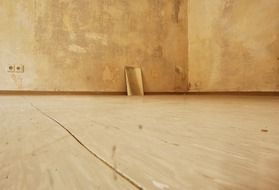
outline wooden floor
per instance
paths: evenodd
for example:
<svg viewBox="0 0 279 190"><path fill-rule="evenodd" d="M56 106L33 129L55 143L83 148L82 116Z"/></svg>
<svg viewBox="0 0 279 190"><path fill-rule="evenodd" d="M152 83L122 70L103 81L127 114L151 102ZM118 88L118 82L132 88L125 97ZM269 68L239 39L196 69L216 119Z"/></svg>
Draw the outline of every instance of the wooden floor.
<svg viewBox="0 0 279 190"><path fill-rule="evenodd" d="M242 190L279 190L279 97L266 96L211 96L158 96L136 97L114 96L0 96L0 190L7 190L114 190L147 189L154 190L221 190L225 189Z"/></svg>

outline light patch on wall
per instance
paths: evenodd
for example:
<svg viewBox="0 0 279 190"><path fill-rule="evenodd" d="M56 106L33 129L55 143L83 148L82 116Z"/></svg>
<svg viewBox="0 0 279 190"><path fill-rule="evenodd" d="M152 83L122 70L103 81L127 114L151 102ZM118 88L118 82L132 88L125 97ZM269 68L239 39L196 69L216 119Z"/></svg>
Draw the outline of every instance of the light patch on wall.
<svg viewBox="0 0 279 190"><path fill-rule="evenodd" d="M73 44L69 46L68 50L75 53L79 53L82 54L87 53L86 49L85 49L82 47L75 44Z"/></svg>
<svg viewBox="0 0 279 190"><path fill-rule="evenodd" d="M85 35L87 39L89 39L101 42L101 44L106 45L108 45L108 39L106 35L95 33L86 33L86 35Z"/></svg>
<svg viewBox="0 0 279 190"><path fill-rule="evenodd" d="M12 74L11 77L15 84L17 89L19 90L22 89L22 85L23 81L22 77L14 74Z"/></svg>

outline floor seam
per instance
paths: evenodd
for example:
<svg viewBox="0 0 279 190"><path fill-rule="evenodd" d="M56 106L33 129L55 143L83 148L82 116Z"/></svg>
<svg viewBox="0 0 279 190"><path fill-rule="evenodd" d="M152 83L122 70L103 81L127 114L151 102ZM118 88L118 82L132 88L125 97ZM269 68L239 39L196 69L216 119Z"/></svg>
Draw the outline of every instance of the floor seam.
<svg viewBox="0 0 279 190"><path fill-rule="evenodd" d="M82 142L66 127L57 120L54 118L50 116L46 113L44 112L40 109L31 103L30 104L31 106L43 115L54 122L62 128L71 136L85 149L93 156L100 161L105 165L112 170L117 174L127 181L136 188L140 190L144 190L143 187L142 187L132 179L114 167L105 160L100 157L100 156L95 153L90 149Z"/></svg>

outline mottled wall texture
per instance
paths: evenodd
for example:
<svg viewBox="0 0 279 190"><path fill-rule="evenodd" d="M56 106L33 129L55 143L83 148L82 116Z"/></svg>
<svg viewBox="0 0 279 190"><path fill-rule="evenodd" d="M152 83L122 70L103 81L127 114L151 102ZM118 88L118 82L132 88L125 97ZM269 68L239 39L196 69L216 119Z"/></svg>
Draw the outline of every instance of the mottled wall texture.
<svg viewBox="0 0 279 190"><path fill-rule="evenodd" d="M142 66L143 72L145 91L150 92L178 92L187 90L187 10L188 0L0 0L0 90L28 90L51 91L95 91L118 92L125 91L124 66ZM6 72L8 64L25 64L25 72L21 74Z"/></svg>
<svg viewBox="0 0 279 190"><path fill-rule="evenodd" d="M173 92L194 91L279 91L279 0L274 0L0 0L0 90L76 91L115 92L125 91L124 72L124 66L141 66L143 71L144 87L146 92ZM6 71L9 64L25 64L25 73L10 73Z"/></svg>
<svg viewBox="0 0 279 190"><path fill-rule="evenodd" d="M189 7L189 85L191 91L279 91L279 0L189 0Z"/></svg>

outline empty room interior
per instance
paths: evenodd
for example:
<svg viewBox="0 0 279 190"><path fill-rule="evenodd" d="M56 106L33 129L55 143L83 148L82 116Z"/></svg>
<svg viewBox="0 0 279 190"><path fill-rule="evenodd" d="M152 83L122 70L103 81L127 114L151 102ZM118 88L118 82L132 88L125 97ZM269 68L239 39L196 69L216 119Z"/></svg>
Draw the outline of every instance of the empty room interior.
<svg viewBox="0 0 279 190"><path fill-rule="evenodd" d="M0 190L279 190L279 0L0 0Z"/></svg>

